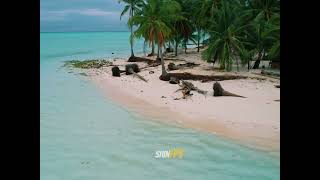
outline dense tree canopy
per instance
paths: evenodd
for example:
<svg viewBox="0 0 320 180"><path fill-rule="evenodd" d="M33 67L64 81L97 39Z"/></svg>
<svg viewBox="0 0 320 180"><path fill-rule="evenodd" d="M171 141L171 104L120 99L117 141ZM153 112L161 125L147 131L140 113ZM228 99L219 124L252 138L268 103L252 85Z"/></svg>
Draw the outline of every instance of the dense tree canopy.
<svg viewBox="0 0 320 180"><path fill-rule="evenodd" d="M135 26L137 27L131 36L137 38L144 38L152 47L157 43L162 62L163 64L162 49L165 43L175 43L175 55L178 55L178 45L185 47L185 53L187 48L187 44L193 42L198 48L198 52L202 54L203 59L214 64L218 63L221 69L232 70L233 64L242 65L248 64L248 69L253 68L259 68L260 61L265 59L272 60L280 60L280 0L125 0L126 5L122 15L132 8L128 22L130 27ZM199 52L201 44L206 46L203 52ZM250 61L254 61L254 65L250 66Z"/></svg>

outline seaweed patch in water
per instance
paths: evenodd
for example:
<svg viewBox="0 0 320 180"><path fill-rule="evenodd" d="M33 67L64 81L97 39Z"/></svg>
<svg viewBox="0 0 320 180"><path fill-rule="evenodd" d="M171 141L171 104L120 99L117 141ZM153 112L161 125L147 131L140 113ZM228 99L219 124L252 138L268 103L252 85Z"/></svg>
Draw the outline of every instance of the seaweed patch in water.
<svg viewBox="0 0 320 180"><path fill-rule="evenodd" d="M64 63L63 67L69 66L76 68L87 69L96 68L100 68L104 66L111 66L114 64L111 62L106 60L94 59L92 60L85 60L81 61L79 60L75 60L65 61L65 65Z"/></svg>

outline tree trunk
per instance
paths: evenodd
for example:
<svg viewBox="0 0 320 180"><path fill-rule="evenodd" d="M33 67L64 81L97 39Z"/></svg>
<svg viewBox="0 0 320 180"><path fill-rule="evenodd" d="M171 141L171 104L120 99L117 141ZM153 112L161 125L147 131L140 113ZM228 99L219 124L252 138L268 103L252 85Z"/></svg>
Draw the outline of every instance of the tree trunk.
<svg viewBox="0 0 320 180"><path fill-rule="evenodd" d="M223 63L220 64L220 69L223 70L225 69L225 64Z"/></svg>
<svg viewBox="0 0 320 180"><path fill-rule="evenodd" d="M152 41L152 50L151 54L154 55L154 41Z"/></svg>
<svg viewBox="0 0 320 180"><path fill-rule="evenodd" d="M250 60L248 60L248 65L247 63L248 69L249 72L250 68Z"/></svg>
<svg viewBox="0 0 320 180"><path fill-rule="evenodd" d="M258 69L261 61L262 55L262 51L260 51L258 55L258 59L256 60L252 69Z"/></svg>
<svg viewBox="0 0 320 180"><path fill-rule="evenodd" d="M214 66L214 65L218 57L218 53L215 53L215 54L213 62L213 68Z"/></svg>
<svg viewBox="0 0 320 180"><path fill-rule="evenodd" d="M239 73L239 61L238 57L236 61L237 65L237 70Z"/></svg>
<svg viewBox="0 0 320 180"><path fill-rule="evenodd" d="M199 28L197 34L198 32L198 43L197 41L198 45L197 52L199 52L200 44L200 30Z"/></svg>
<svg viewBox="0 0 320 180"><path fill-rule="evenodd" d="M162 49L160 45L157 45L161 48L159 48L161 61L162 71L161 77L162 76L167 76L167 73L165 69L164 61L162 51Z"/></svg>
<svg viewBox="0 0 320 180"><path fill-rule="evenodd" d="M185 41L185 54L187 54L187 41Z"/></svg>
<svg viewBox="0 0 320 180"><path fill-rule="evenodd" d="M176 39L175 48L175 56L177 56L178 45L178 41Z"/></svg>
<svg viewBox="0 0 320 180"><path fill-rule="evenodd" d="M131 52L131 57L134 57L133 46L133 26L131 24L130 28L131 34L130 40ZM133 7L131 4L130 15L132 18L133 16Z"/></svg>

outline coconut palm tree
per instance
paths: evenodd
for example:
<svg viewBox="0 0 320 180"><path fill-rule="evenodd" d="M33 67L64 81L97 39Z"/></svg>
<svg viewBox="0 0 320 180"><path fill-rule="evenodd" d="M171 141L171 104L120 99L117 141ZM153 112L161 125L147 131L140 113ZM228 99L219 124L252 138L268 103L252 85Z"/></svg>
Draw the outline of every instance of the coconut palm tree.
<svg viewBox="0 0 320 180"><path fill-rule="evenodd" d="M242 21L241 9L239 8L239 4L233 2L221 1L221 9L217 10L215 15L210 23L211 25L208 31L210 35L208 48L203 52L202 57L209 62L215 63L218 59L221 70L226 68L229 72L232 68L233 60L237 60L237 65L239 65L238 58L241 54L244 49L243 43L243 32L248 25Z"/></svg>
<svg viewBox="0 0 320 180"><path fill-rule="evenodd" d="M134 16L129 19L129 25L137 25L137 29L134 33L134 36L138 38L143 37L149 42L156 42L158 46L161 62L162 69L162 73L161 77L166 77L167 75L165 68L163 57L162 48L165 42L169 38L171 31L169 24L172 22L177 20L181 18L178 14L180 10L180 6L177 2L170 0L146 0L146 3L144 4L140 13Z"/></svg>
<svg viewBox="0 0 320 180"><path fill-rule="evenodd" d="M252 14L256 20L262 20L267 21L275 14L279 14L280 10L280 0L249 0L248 3L248 9L251 10Z"/></svg>
<svg viewBox="0 0 320 180"><path fill-rule="evenodd" d="M172 35L173 33L173 38L175 42L175 56L177 56L177 49L179 44L183 44L182 45L185 49L185 53L187 53L187 44L190 40L191 41L195 44L196 44L196 37L197 36L193 35L193 27L190 21L186 19L184 19L174 22L172 29L173 30Z"/></svg>
<svg viewBox="0 0 320 180"><path fill-rule="evenodd" d="M197 36L197 52L199 52L200 48L200 40L202 35L200 34L205 34L205 29L207 29L210 24L210 22L214 16L216 12L220 7L221 3L221 0L202 0L198 1L192 1L188 4L192 4L193 7L191 11L194 13L192 13L192 17L191 19L195 28Z"/></svg>
<svg viewBox="0 0 320 180"><path fill-rule="evenodd" d="M254 23L261 27L260 25L264 23L269 25L269 21L274 17L272 16L278 16L280 11L280 0L250 0L248 1L247 2L247 7L246 5L247 12L250 12ZM263 58L264 57L264 53L258 52L258 57L255 62L253 68L254 69L255 69L259 68L260 62L262 57ZM270 38L270 34L267 33L268 34L263 38ZM273 52L276 52L277 46L275 46ZM257 31L253 32L257 35ZM261 51L266 51L266 48ZM266 34L266 33L262 33L261 35ZM280 43L279 46L277 47L280 47Z"/></svg>
<svg viewBox="0 0 320 180"><path fill-rule="evenodd" d="M272 59L280 59L280 16L279 14L275 14L270 20L269 22L268 31L269 36L271 36L273 43L270 49L269 50L268 57Z"/></svg>
<svg viewBox="0 0 320 180"><path fill-rule="evenodd" d="M121 21L122 16L123 16L127 13L129 13L129 18L133 17L135 13L138 13L144 2L143 0L118 0L119 3L124 3L126 4L122 12L121 11L120 19ZM130 37L130 43L131 53L131 57L134 57L133 46L133 26L131 25L129 25L131 34Z"/></svg>
<svg viewBox="0 0 320 180"><path fill-rule="evenodd" d="M265 57L267 49L269 49L272 45L273 40L269 34L267 30L267 28L268 24L264 21L260 21L258 22L252 22L251 25L246 34L247 35L246 42L245 44L247 49L249 49L252 53L252 55L257 55L257 57L253 66L253 70L259 68L260 63L263 58Z"/></svg>

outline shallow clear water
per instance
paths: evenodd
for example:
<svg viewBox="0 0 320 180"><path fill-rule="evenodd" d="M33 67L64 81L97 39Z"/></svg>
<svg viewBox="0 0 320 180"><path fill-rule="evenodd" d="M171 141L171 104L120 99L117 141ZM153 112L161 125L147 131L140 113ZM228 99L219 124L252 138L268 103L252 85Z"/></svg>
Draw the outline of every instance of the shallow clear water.
<svg viewBox="0 0 320 180"><path fill-rule="evenodd" d="M60 68L64 60L95 57L119 57L129 55L130 51L128 40L129 32L100 32L98 33L40 33L41 47L40 60L41 74L40 105L41 109L40 120L40 171L42 180L79 179L91 180L120 179L191 179L211 179L232 180L239 179L250 180L279 179L279 158L271 156L267 153L248 148L223 138L189 129L176 127L140 118L106 99L98 89L75 71L71 73L68 69ZM179 146L185 150L185 155L183 159L154 159L154 153L158 150L168 150ZM143 53L143 41L137 41L135 51Z"/></svg>

